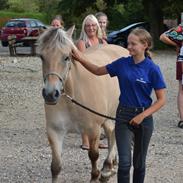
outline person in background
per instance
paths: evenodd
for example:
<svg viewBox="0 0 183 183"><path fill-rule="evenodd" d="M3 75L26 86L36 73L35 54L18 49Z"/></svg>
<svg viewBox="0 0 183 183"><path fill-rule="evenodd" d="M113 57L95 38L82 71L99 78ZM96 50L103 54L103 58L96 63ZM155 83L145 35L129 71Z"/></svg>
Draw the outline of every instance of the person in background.
<svg viewBox="0 0 183 183"><path fill-rule="evenodd" d="M100 27L98 21L94 15L90 14L91 15L86 16L84 20L83 19L81 34L80 32L80 37L76 45L80 51L84 51L88 48L92 46L95 46L101 44L107 44L107 42L103 39L102 34L101 28Z"/></svg>
<svg viewBox="0 0 183 183"><path fill-rule="evenodd" d="M102 33L103 39L107 41L107 33L108 19L107 15L103 12L97 12L95 15L95 16L97 19L99 23L100 27L102 31ZM106 138L106 136L104 132L102 132L100 138L100 140L104 140L102 139Z"/></svg>
<svg viewBox="0 0 183 183"><path fill-rule="evenodd" d="M107 40L107 30L108 22L108 18L106 14L102 12L99 12L95 14L96 17L102 30L103 38L103 39Z"/></svg>
<svg viewBox="0 0 183 183"><path fill-rule="evenodd" d="M178 80L179 84L178 90L177 101L177 106L179 113L180 119L178 123L178 127L181 128L183 128L183 25L180 24L178 27L174 28L171 29L167 31L160 35L160 40L165 43L169 45L175 46L177 53L176 71L176 80Z"/></svg>
<svg viewBox="0 0 183 183"><path fill-rule="evenodd" d="M118 183L130 183L130 175L131 161L133 164L133 183L144 183L146 164L146 157L149 144L153 130L153 119L152 114L159 110L166 102L165 91L166 86L160 69L151 59L149 52L149 50L152 44L152 39L150 34L146 30L137 28L128 35L128 49L131 56L125 58L125 57L120 58L110 64L102 66L98 66L92 63L92 60L88 60L82 53L75 49L72 52L72 56L75 60L80 62L86 69L94 74L99 76L108 74L112 77L117 77L119 82L120 92L119 103L116 114L115 133L119 159L118 172ZM151 94L153 89L156 97L155 102L152 102ZM133 148L133 161L131 151ZM134 141L133 147L132 149L132 141Z"/></svg>
<svg viewBox="0 0 183 183"><path fill-rule="evenodd" d="M100 27L98 21L94 15L90 14L91 15L86 16L83 21L82 25L82 29L80 35L80 37L76 44L77 48L82 52L83 52L88 48L94 46L96 46L102 44L107 44L107 43L102 37L102 32ZM88 137L86 133L82 133L82 143L81 148L84 150L88 150L89 148L89 142ZM99 148L104 148L102 149L108 148L108 146L104 144L99 144Z"/></svg>
<svg viewBox="0 0 183 183"><path fill-rule="evenodd" d="M51 25L52 26L58 28L62 28L63 30L64 26L64 23L61 15L56 15L54 19L52 20Z"/></svg>

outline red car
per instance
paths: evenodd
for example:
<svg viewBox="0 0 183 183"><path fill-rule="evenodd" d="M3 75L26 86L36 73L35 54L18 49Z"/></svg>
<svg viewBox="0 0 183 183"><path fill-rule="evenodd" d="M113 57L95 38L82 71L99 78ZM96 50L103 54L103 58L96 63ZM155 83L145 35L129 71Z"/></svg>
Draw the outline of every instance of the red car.
<svg viewBox="0 0 183 183"><path fill-rule="evenodd" d="M23 37L32 36L38 36L40 32L41 29L45 29L48 27L40 21L36 19L24 18L18 18L16 19L11 19L6 23L4 27L2 27L0 37L2 45L3 46L8 46L8 38L11 36L15 36L16 38L16 42L21 42L21 40Z"/></svg>

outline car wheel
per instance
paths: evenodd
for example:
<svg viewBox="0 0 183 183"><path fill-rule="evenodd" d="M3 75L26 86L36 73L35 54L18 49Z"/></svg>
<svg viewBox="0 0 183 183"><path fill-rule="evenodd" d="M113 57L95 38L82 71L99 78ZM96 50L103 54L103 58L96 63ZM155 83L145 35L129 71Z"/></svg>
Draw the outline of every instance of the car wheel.
<svg viewBox="0 0 183 183"><path fill-rule="evenodd" d="M1 41L1 43L3 47L7 47L8 46L8 42L6 41Z"/></svg>

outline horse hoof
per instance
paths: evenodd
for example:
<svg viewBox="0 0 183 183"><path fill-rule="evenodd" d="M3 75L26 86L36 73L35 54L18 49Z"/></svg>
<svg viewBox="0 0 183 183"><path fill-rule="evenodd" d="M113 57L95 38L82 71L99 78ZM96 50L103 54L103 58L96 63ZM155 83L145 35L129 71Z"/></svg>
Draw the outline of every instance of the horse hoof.
<svg viewBox="0 0 183 183"><path fill-rule="evenodd" d="M103 183L107 183L109 181L109 177L105 177L101 176L99 179L100 182Z"/></svg>
<svg viewBox="0 0 183 183"><path fill-rule="evenodd" d="M179 121L178 126L179 128L183 128L183 121Z"/></svg>
<svg viewBox="0 0 183 183"><path fill-rule="evenodd" d="M103 177L105 179L109 178L113 176L117 173L117 166L113 166L113 168L109 170L110 169L103 169L101 172L101 176L99 177Z"/></svg>
<svg viewBox="0 0 183 183"><path fill-rule="evenodd" d="M100 181L98 180L91 180L90 183L100 183Z"/></svg>

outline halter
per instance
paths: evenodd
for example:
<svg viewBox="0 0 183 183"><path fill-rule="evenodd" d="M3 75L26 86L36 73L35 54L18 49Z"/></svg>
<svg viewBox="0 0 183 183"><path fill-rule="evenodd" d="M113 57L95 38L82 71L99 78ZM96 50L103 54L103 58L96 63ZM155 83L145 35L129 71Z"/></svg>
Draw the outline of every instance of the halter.
<svg viewBox="0 0 183 183"><path fill-rule="evenodd" d="M54 75L58 77L63 86L63 89L65 84L70 68L71 70L71 60L72 62L71 57L68 57L70 58L66 61L64 62L66 62L66 66L62 74L60 75L59 73L52 71L54 72L51 72L47 73L44 77L44 84L46 80L49 75Z"/></svg>

